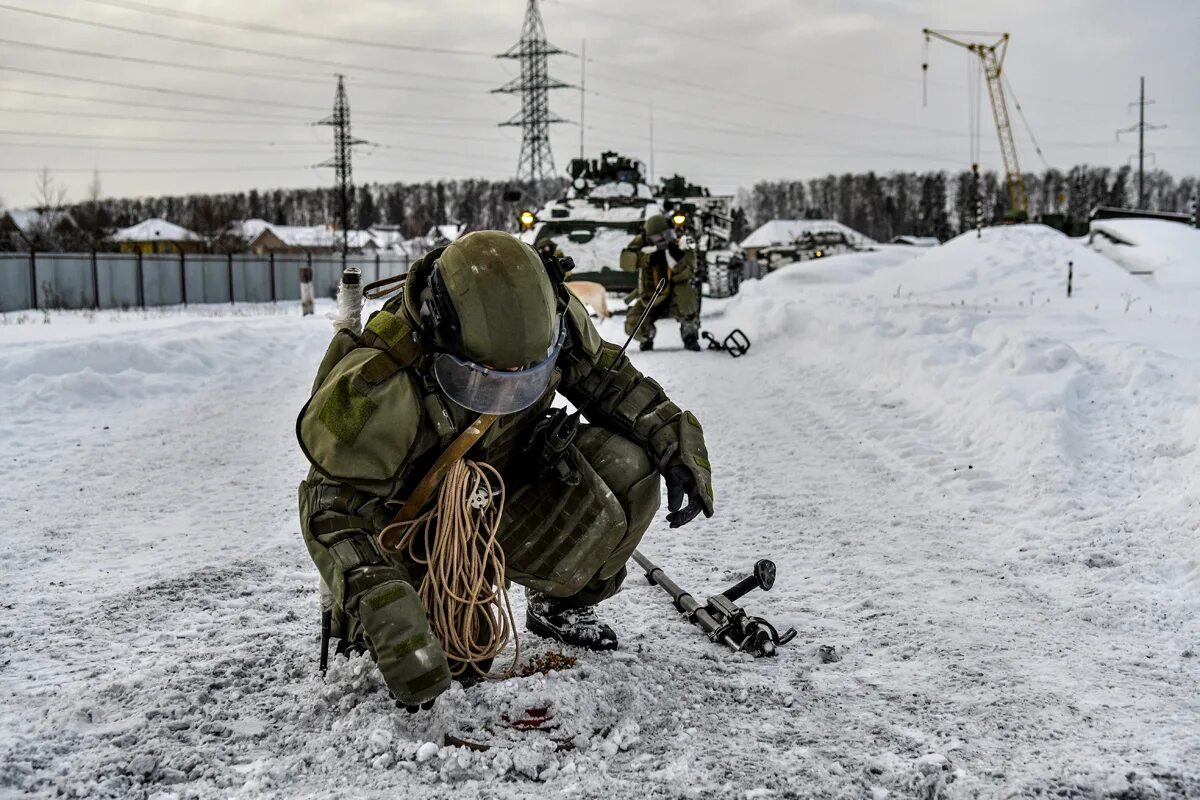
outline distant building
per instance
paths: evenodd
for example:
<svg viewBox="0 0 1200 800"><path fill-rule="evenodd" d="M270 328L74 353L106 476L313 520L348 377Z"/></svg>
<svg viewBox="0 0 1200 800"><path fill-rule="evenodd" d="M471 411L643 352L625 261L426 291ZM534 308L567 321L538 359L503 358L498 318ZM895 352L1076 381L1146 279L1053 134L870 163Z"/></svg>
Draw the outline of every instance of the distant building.
<svg viewBox="0 0 1200 800"><path fill-rule="evenodd" d="M289 226L266 223L261 220L250 220L240 223L247 234L257 230L252 236L246 235L251 251L258 254L271 253L307 253L322 254L340 252L343 239L341 231L329 225L311 226ZM348 234L348 246L351 251L358 252L380 249L380 245L371 231L351 230Z"/></svg>
<svg viewBox="0 0 1200 800"><path fill-rule="evenodd" d="M78 225L70 213L60 210L13 209L0 216L0 242L9 249L16 250L49 247L55 237L66 234L75 234L78 230Z"/></svg>
<svg viewBox="0 0 1200 800"><path fill-rule="evenodd" d="M249 249L256 253L303 253L324 254L340 252L342 241L341 231L329 225L309 226L295 226L279 225L260 219L249 219L234 224L228 233L247 242ZM416 258L437 247L444 246L459 238L465 230L465 225L453 223L432 226L424 236L405 238L399 225L378 225L366 230L351 230L348 237L350 250L356 252L391 252Z"/></svg>
<svg viewBox="0 0 1200 800"><path fill-rule="evenodd" d="M130 227L118 230L109 239L118 244L122 252L139 252L146 254L200 253L206 250L206 241L204 237L183 227L159 218L150 218Z"/></svg>
<svg viewBox="0 0 1200 800"><path fill-rule="evenodd" d="M921 247L935 247L940 245L940 240L935 237L927 237L908 235L899 235L892 238L889 243L894 244Z"/></svg>
<svg viewBox="0 0 1200 800"><path fill-rule="evenodd" d="M818 258L843 252L868 248L878 243L863 234L835 220L806 219L802 220L773 220L763 224L744 239L740 244L747 258L769 271L779 264L812 258Z"/></svg>

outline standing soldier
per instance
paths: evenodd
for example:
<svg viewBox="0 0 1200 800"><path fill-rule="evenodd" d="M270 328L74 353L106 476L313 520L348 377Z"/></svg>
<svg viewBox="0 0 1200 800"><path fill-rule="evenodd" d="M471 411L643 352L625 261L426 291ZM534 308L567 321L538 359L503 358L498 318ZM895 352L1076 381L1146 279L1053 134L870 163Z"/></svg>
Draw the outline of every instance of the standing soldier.
<svg viewBox="0 0 1200 800"><path fill-rule="evenodd" d="M505 577L528 588L526 627L535 634L597 651L617 648L616 633L596 617L595 606L619 590L630 557L660 506L660 476L666 481L671 528L713 511L710 469L700 422L671 401L658 383L640 373L615 346L601 339L582 304L563 287L563 261L543 262L532 248L503 232L481 230L427 254L410 269L402 291L371 317L360 336L345 330L337 332L318 371L312 396L297 420L297 435L312 468L298 490L304 542L332 596L332 628L340 649L369 649L394 697L412 710L433 700L469 664L486 671L491 658L447 659L448 639L470 638L472 631L433 629L418 589L441 574L427 568L429 553L389 547L389 532L412 504L423 508L430 496L422 491L447 456L463 456L494 469L506 486L495 541L502 547L507 575L491 577L499 585ZM583 411L586 421L573 436L559 437L563 415L550 408L557 392Z"/></svg>
<svg viewBox="0 0 1200 800"><path fill-rule="evenodd" d="M700 299L698 290L692 283L696 268L696 253L685 240L678 239L670 220L664 215L652 215L644 221L643 233L635 237L620 254L620 267L627 271L638 270L638 282L634 300L628 305L625 328L628 335L634 332L648 305L660 280L666 278L668 282L667 290L662 293L636 335L642 350L652 350L656 332L655 321L667 317L679 320L684 347L688 350L699 351Z"/></svg>

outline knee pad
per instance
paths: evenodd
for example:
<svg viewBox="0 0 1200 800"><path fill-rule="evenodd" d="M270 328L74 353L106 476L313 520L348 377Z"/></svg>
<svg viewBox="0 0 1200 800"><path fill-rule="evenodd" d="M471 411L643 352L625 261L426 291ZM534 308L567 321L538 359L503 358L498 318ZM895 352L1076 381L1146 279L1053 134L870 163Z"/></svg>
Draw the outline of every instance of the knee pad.
<svg viewBox="0 0 1200 800"><path fill-rule="evenodd" d="M415 705L431 700L443 692L451 683L451 674L442 646L432 632L422 603L416 591L410 584L400 581L390 581L374 587L363 594L358 604L358 616L385 682L395 698L406 705Z"/></svg>

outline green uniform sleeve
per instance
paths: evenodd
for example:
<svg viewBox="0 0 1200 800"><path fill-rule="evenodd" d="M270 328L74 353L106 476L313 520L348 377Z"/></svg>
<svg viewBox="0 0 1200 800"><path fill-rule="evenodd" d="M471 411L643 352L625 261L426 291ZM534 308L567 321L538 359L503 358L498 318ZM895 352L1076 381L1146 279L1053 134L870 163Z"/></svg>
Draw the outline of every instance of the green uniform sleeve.
<svg viewBox="0 0 1200 800"><path fill-rule="evenodd" d="M320 370L314 392L297 420L297 438L313 469L299 490L300 523L306 547L331 593L338 618L344 623L336 635L352 641L365 636L390 692L406 705L429 701L449 685L450 671L440 644L434 636L410 575L399 560L382 553L375 537L391 521L395 509L388 505L408 482L410 471L437 439L424 429L432 425L422 404L420 387L412 373L386 352L370 347L348 347L346 341L330 350Z"/></svg>
<svg viewBox="0 0 1200 800"><path fill-rule="evenodd" d="M560 391L576 407L586 406L585 415L590 422L620 433L644 447L661 470L677 464L685 466L693 473L700 491L711 505L713 495L711 469L702 428L694 414L682 410L671 400L658 382L637 370L625 355L618 356L620 348L601 339L584 310L573 312L574 300L567 316L571 327L571 346L559 359L564 371ZM605 376L610 365L614 365L611 377Z"/></svg>
<svg viewBox="0 0 1200 800"><path fill-rule="evenodd" d="M619 265L622 270L627 271L635 271L645 266L647 262L647 256L640 251L644 244L642 236L638 235L621 251Z"/></svg>
<svg viewBox="0 0 1200 800"><path fill-rule="evenodd" d="M689 248L683 250L683 254L678 263L671 264L671 282L677 284L691 281L695 274L696 270L696 250ZM667 262L670 263L670 257Z"/></svg>
<svg viewBox="0 0 1200 800"><path fill-rule="evenodd" d="M337 610L348 626L338 631L339 637L352 640L363 634L391 693L402 703L413 704L429 701L447 688L452 677L441 645L432 632L425 611L406 569L379 551L374 534L391 520L392 511L378 498L314 474L299 486L300 521L305 544L324 582L330 589Z"/></svg>

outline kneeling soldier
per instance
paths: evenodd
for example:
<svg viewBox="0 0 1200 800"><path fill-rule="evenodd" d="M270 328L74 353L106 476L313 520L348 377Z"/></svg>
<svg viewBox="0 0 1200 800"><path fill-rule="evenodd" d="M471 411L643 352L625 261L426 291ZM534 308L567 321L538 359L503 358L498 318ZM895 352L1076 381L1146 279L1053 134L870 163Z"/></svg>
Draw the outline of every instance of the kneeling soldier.
<svg viewBox="0 0 1200 800"><path fill-rule="evenodd" d="M304 542L333 598L334 634L345 646L369 648L393 696L408 706L429 702L448 687L453 672L416 591L426 567L380 546L377 539L446 450L485 415L491 425L470 447L469 458L493 466L505 480L508 494L497 537L505 553L508 579L527 587L527 628L537 635L598 651L617 648L617 636L595 613L595 605L616 593L626 575L625 565L659 508L661 475L667 483L671 528L713 512L711 473L700 423L669 399L659 384L637 371L615 345L602 341L582 304L563 287L561 271L545 265L534 250L506 233L482 230L431 252L412 266L402 291L371 317L361 335L339 330L320 365L312 396L297 421L297 434L312 468L298 490ZM530 450L558 392L583 412L587 421L566 451L570 476L540 467Z"/></svg>

